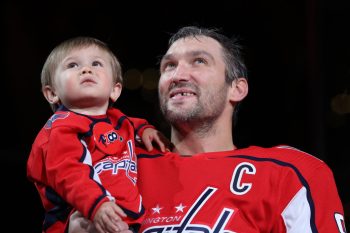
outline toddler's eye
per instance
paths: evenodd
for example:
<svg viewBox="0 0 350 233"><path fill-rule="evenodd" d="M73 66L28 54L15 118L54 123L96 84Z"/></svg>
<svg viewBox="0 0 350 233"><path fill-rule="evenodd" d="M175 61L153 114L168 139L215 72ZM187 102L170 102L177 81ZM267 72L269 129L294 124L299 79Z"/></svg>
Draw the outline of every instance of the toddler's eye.
<svg viewBox="0 0 350 233"><path fill-rule="evenodd" d="M67 68L74 68L78 66L78 64L74 62L70 63L68 63L67 66Z"/></svg>
<svg viewBox="0 0 350 233"><path fill-rule="evenodd" d="M103 66L101 62L97 61L95 61L91 64L94 66Z"/></svg>

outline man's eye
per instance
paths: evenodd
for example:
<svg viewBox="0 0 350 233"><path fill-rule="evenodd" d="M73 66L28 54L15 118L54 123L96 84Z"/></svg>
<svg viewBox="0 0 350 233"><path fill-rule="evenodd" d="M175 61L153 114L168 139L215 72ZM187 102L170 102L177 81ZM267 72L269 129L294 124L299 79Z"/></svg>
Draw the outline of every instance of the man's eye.
<svg viewBox="0 0 350 233"><path fill-rule="evenodd" d="M206 64L206 60L202 58L197 58L193 61L195 61L195 63L202 64Z"/></svg>
<svg viewBox="0 0 350 233"><path fill-rule="evenodd" d="M176 67L175 63L170 62L165 64L164 63L163 69L164 67L164 70L172 69L172 68Z"/></svg>
<svg viewBox="0 0 350 233"><path fill-rule="evenodd" d="M76 63L72 63L74 62L70 63L67 65L67 68L74 68L78 66L78 64Z"/></svg>
<svg viewBox="0 0 350 233"><path fill-rule="evenodd" d="M101 62L97 61L95 61L91 64L94 66L103 66Z"/></svg>

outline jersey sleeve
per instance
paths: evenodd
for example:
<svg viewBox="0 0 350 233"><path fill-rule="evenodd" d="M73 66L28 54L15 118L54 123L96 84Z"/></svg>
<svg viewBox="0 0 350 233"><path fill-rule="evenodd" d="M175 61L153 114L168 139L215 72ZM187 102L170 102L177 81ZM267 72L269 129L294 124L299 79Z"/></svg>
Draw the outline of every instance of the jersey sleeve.
<svg viewBox="0 0 350 233"><path fill-rule="evenodd" d="M46 181L48 186L51 187L70 204L80 211L86 218L93 219L95 212L102 203L113 199L100 183L97 175L96 175L92 166L92 161L90 153L87 149L83 142L81 142L76 133L72 131L70 127L57 127L51 130L50 143L47 144L45 160L46 170Z"/></svg>
<svg viewBox="0 0 350 233"><path fill-rule="evenodd" d="M155 128L153 125L149 124L149 122L147 120L140 118L126 116L125 114L118 109L116 108L109 108L107 112L108 115L112 117L112 119L116 120L118 121L114 124L119 125L119 121L120 122L122 118L123 120L126 118L130 121L133 126L134 130L134 134L136 138L136 139L139 143L141 139L143 133L146 128Z"/></svg>
<svg viewBox="0 0 350 233"><path fill-rule="evenodd" d="M143 133L145 129L150 128L155 129L155 127L153 125L149 124L147 120L140 118L129 117L129 118L133 124L135 129L135 136L141 138Z"/></svg>
<svg viewBox="0 0 350 233"><path fill-rule="evenodd" d="M342 233L346 232L345 228L344 215L342 204L340 199L334 178L331 169L325 164L324 164L315 171L313 176L309 180L309 184L312 198L314 202L316 227L317 227L319 233L337 232Z"/></svg>
<svg viewBox="0 0 350 233"><path fill-rule="evenodd" d="M330 232L345 233L344 210L338 192L332 170L329 167L325 162L307 153L291 147L280 147L280 152L284 155L282 159L294 165L295 169L299 171L299 177L302 177L304 187L308 190L309 195L307 197L309 204L310 202L311 222L312 232L326 233ZM299 202L294 198L294 203ZM298 225L298 223L294 223L294 225Z"/></svg>

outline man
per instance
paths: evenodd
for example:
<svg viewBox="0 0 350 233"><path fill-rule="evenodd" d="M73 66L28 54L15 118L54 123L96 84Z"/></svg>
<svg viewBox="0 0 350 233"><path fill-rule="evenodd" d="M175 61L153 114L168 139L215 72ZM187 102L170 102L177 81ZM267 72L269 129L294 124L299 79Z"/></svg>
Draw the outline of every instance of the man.
<svg viewBox="0 0 350 233"><path fill-rule="evenodd" d="M160 67L159 96L162 113L171 125L171 140L174 145L172 152L152 155L141 151L138 156L139 168L139 186L147 212L140 231L145 233L216 232L345 232L343 208L335 184L332 172L326 164L313 156L287 146L281 146L270 148L251 147L239 150L233 142L232 126L238 104L248 93L246 69L240 55L240 47L229 39L213 30L194 27L184 27L171 37L167 53L162 58Z"/></svg>
<svg viewBox="0 0 350 233"><path fill-rule="evenodd" d="M170 38L168 50L161 60L159 87L159 97L162 112L171 125L171 140L174 146L171 152L163 153L155 151L149 152L140 148L138 152L138 184L146 211L146 215L139 232L148 233L231 232L267 232L271 233L290 232L345 232L344 213L331 170L324 162L306 153L287 146L279 146L271 148L264 148L253 146L242 149L236 147L233 142L232 126L238 104L245 98L248 92L246 69L240 54L240 47L233 41L214 30L195 27L183 27ZM120 225L120 232L129 232Z"/></svg>

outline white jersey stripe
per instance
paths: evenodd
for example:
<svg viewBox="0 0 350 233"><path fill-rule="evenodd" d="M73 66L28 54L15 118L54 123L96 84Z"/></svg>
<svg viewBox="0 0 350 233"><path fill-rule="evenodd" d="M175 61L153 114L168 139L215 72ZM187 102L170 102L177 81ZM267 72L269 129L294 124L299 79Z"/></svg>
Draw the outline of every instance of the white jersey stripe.
<svg viewBox="0 0 350 233"><path fill-rule="evenodd" d="M310 224L311 212L310 206L307 197L307 192L305 187L302 187L296 194L281 214L285 224L287 233L297 233L301 232L306 233L311 233L312 229Z"/></svg>

